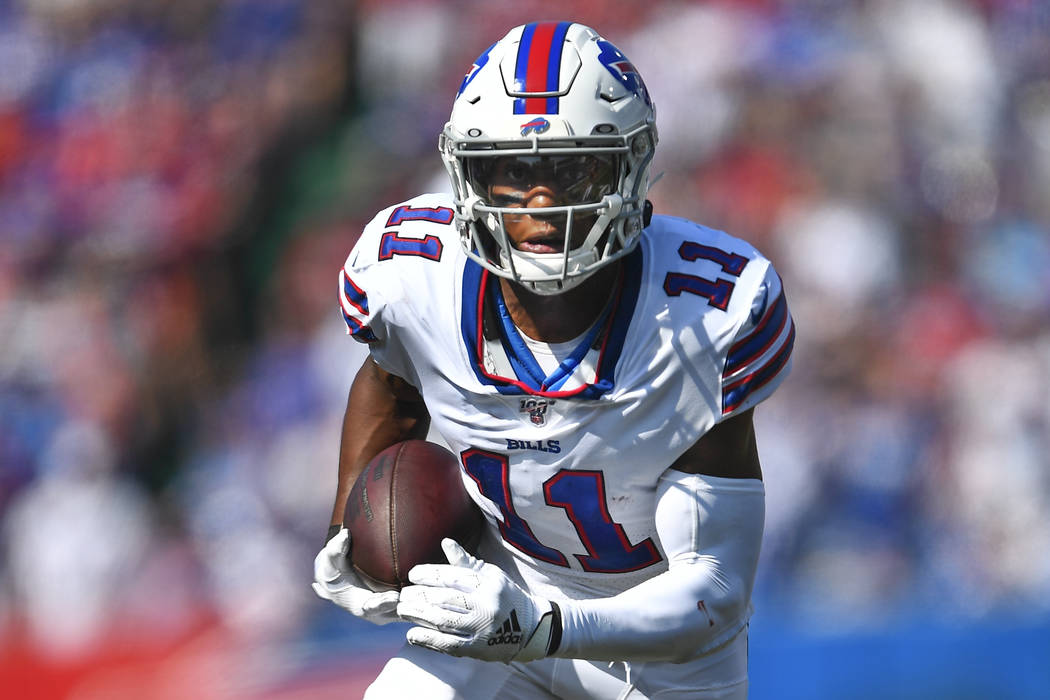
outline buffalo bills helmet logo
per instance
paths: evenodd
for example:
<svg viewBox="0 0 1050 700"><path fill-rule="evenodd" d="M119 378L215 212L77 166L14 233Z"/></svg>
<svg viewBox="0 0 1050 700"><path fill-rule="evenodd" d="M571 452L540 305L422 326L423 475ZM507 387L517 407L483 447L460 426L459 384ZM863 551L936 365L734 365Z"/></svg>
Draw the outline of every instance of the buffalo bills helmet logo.
<svg viewBox="0 0 1050 700"><path fill-rule="evenodd" d="M521 125L521 135L524 137L531 133L542 134L549 130L551 125L549 121L544 118L540 117L532 120Z"/></svg>
<svg viewBox="0 0 1050 700"><path fill-rule="evenodd" d="M624 54L617 49L612 43L600 39L597 44L601 51L598 57L601 62L612 75L631 92L642 99L651 109L652 105L646 85L637 70Z"/></svg>
<svg viewBox="0 0 1050 700"><path fill-rule="evenodd" d="M476 60L472 65L470 69L464 77L457 93L457 97L462 94L471 81L472 82L478 73L488 62L490 54L496 43L492 43Z"/></svg>

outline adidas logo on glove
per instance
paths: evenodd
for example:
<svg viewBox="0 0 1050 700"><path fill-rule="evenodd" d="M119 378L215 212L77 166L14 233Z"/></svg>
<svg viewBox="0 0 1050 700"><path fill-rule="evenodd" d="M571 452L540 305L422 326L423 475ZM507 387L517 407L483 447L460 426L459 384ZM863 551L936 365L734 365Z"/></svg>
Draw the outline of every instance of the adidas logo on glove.
<svg viewBox="0 0 1050 700"><path fill-rule="evenodd" d="M503 624L498 635L488 640L487 644L491 646L499 644L512 644L517 645L521 643L522 638L521 629L516 615L516 611L512 610L509 617Z"/></svg>

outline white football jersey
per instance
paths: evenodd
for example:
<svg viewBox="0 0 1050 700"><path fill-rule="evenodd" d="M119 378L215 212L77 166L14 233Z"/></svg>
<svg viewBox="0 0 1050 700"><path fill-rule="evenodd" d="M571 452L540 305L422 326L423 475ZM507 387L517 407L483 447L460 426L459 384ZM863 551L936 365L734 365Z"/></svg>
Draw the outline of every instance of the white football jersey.
<svg viewBox="0 0 1050 700"><path fill-rule="evenodd" d="M497 278L467 259L461 248L450 196L430 193L383 211L366 227L340 274L341 307L350 335L368 344L378 365L419 388L437 430L460 459L466 488L488 517L494 536L484 554L539 594L556 599L614 595L668 568L654 525L655 494L659 475L715 424L766 399L789 373L794 330L780 281L770 262L744 241L683 219L655 215L635 251L625 259L614 297L600 319L574 347L561 348L557 367L515 329L503 305Z"/></svg>

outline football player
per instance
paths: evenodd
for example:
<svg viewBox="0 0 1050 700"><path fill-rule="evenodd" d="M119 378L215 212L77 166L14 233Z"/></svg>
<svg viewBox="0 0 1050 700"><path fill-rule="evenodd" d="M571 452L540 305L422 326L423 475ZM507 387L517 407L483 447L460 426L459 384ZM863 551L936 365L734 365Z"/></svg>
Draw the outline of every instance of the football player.
<svg viewBox="0 0 1050 700"><path fill-rule="evenodd" d="M586 25L549 21L516 27L482 54L463 79L438 145L454 194L427 194L383 210L365 229L339 276L341 306L350 334L371 350L351 389L343 427L338 488L329 541L315 559L317 594L372 622L411 621L405 646L372 683L367 698L746 697L750 601L764 523L764 492L752 420L753 407L771 394L789 372L794 329L779 278L768 260L743 240L683 219L652 214L646 198L657 135L653 104L640 75L624 54ZM442 543L449 564L416 566L401 592L371 593L344 563L353 539L339 525L352 481L374 455L397 441L425 436L431 423L461 460L464 485L486 515L487 532L473 556L451 539Z"/></svg>

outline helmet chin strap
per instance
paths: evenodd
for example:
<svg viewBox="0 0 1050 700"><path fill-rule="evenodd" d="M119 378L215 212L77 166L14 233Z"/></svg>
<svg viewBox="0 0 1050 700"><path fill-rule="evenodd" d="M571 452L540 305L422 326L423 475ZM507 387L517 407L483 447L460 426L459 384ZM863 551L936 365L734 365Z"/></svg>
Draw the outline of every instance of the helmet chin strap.
<svg viewBox="0 0 1050 700"><path fill-rule="evenodd" d="M602 254L596 247L597 242L623 210L623 198L618 194L610 194L603 198L604 207L581 245L566 253L528 253L513 248L508 238L497 233L492 235L498 240L503 239L508 243L500 246L500 264L503 270L513 273L509 277L539 295L556 295L575 287L601 267ZM486 219L486 224L498 225L495 215L490 214ZM567 227L571 227L573 212L571 208L566 214Z"/></svg>
<svg viewBox="0 0 1050 700"><path fill-rule="evenodd" d="M513 269L517 272L516 281L537 294L546 295L558 294L574 287L584 280L589 274L573 274L574 270L579 270L596 261L597 257L594 251L582 251L568 255L568 262L564 266L568 271L563 278L563 262L566 257L562 254L532 254L512 249L509 255L513 257ZM506 251L501 251L500 258L504 268L510 268L510 262ZM536 279L544 276L549 279Z"/></svg>

